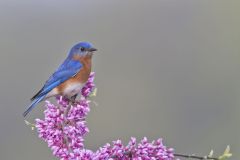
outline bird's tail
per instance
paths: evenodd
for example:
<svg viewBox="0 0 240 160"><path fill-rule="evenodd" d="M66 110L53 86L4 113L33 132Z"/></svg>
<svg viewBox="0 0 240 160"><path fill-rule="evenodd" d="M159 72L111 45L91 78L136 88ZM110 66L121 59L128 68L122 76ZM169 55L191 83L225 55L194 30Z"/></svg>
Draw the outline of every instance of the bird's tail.
<svg viewBox="0 0 240 160"><path fill-rule="evenodd" d="M23 114L24 117L26 117L26 116L38 103L44 99L45 95L40 97L39 97L33 100L31 104L30 104L28 108Z"/></svg>

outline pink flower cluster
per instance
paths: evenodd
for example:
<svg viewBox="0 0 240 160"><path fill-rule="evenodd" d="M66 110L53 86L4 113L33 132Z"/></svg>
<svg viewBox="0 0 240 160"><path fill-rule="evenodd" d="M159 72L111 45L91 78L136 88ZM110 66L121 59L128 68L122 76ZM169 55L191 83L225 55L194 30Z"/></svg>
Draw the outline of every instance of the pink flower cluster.
<svg viewBox="0 0 240 160"><path fill-rule="evenodd" d="M44 120L36 119L36 127L38 131L40 137L46 142L53 152L53 155L57 157L62 160L106 160L110 159L127 160L173 160L174 156L173 149L164 146L161 139L152 142L148 142L147 138L143 138L138 145L135 138L131 138L130 142L125 147L120 140L114 141L113 145L107 144L95 152L84 148L84 137L89 131L85 119L90 110L89 101L88 99L93 90L95 86L93 82L94 80L94 73L91 73L87 83L85 85L82 90L82 95L80 101L72 103L67 99L63 97L57 97L57 106L49 102L46 102L46 109L44 112Z"/></svg>
<svg viewBox="0 0 240 160"><path fill-rule="evenodd" d="M124 146L120 140L114 141L113 140L113 145L107 144L98 150L98 151L93 154L92 159L97 160L115 159L120 160L173 160L174 158L173 148L168 148L162 144L162 139L158 139L157 141L148 142L147 138L145 136L141 141L141 142L137 144L136 142L136 138L132 137L128 145Z"/></svg>

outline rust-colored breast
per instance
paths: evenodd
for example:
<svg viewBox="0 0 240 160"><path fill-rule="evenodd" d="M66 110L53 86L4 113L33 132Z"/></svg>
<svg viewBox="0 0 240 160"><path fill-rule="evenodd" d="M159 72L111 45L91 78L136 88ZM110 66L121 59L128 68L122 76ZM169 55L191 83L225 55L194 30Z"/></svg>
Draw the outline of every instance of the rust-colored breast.
<svg viewBox="0 0 240 160"><path fill-rule="evenodd" d="M64 89L68 86L72 84L80 83L83 84L87 81L91 72L91 68L92 62L91 63L92 55L88 55L84 56L75 55L74 54L73 59L78 61L83 65L79 72L73 77L72 77L64 82L60 85L57 88L57 89L61 95L62 94L64 93Z"/></svg>

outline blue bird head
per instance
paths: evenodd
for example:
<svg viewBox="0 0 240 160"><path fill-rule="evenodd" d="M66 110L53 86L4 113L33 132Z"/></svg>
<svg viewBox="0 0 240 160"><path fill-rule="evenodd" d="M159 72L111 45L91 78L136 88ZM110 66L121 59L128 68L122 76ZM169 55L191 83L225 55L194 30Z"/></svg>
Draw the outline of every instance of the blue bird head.
<svg viewBox="0 0 240 160"><path fill-rule="evenodd" d="M69 53L69 56L72 56L76 54L80 56L84 56L89 54L92 55L94 51L97 51L97 49L93 47L93 45L91 43L87 42L82 42L75 44L71 49Z"/></svg>

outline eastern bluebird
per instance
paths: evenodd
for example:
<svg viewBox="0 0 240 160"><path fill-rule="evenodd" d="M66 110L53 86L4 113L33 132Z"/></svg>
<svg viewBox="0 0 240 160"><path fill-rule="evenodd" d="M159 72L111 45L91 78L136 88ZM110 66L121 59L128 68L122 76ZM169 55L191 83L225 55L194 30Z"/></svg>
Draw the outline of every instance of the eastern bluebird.
<svg viewBox="0 0 240 160"><path fill-rule="evenodd" d="M80 42L72 47L66 59L50 77L45 83L41 90L35 95L31 98L32 102L28 108L23 114L24 117L41 101L50 97L60 95L75 99L80 92L84 84L88 79L91 71L92 58L93 52L97 50L98 49L95 49L91 43L87 42Z"/></svg>

